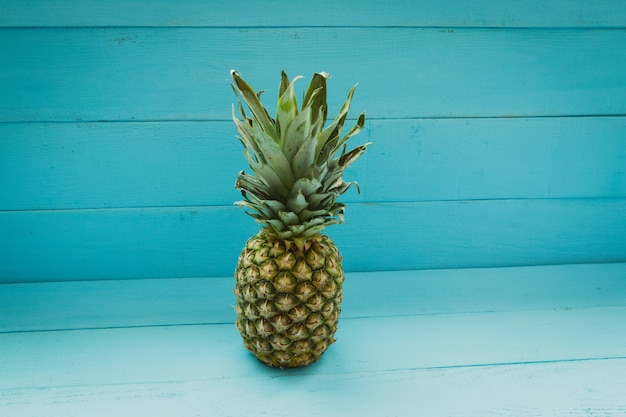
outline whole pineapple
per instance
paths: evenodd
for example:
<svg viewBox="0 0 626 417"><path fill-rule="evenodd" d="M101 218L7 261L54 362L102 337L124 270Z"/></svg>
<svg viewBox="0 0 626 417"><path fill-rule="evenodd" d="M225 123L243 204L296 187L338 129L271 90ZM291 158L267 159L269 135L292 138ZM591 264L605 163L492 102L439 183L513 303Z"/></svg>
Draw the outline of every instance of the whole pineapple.
<svg viewBox="0 0 626 417"><path fill-rule="evenodd" d="M356 86L351 89L337 117L327 127L326 81L329 75L323 72L314 75L304 97L302 107L298 109L293 85L301 76L290 81L282 71L275 120L260 102L260 96L234 70L230 73L234 81L233 88L238 98L241 120L237 117L233 105L233 119L244 147L244 153L254 176L241 171L235 184L245 199L236 203L248 209L248 214L264 225L259 233L248 240L239 258L235 274L236 324L246 347L264 363L278 367L300 367L316 361L335 340L344 278L341 255L331 240L320 232L327 226L342 222L345 205L338 203L337 198L356 182L343 182L342 172L364 153L367 143L346 152L346 142L363 128L365 117L362 113L353 127L342 138L341 133ZM247 104L252 116L247 117L241 98Z"/></svg>

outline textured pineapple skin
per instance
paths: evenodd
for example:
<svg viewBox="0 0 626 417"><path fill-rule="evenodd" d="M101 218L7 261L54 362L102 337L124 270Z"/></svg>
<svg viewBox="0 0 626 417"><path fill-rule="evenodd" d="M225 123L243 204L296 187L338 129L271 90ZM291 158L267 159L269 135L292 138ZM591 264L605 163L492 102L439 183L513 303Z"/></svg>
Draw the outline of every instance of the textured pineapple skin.
<svg viewBox="0 0 626 417"><path fill-rule="evenodd" d="M293 241L281 240L262 232L249 239L239 257L235 273L236 325L243 339L244 346L263 362L271 366L282 368L300 367L315 362L333 342L341 309L342 289L344 275L341 265L341 255L332 241L326 235L318 235L296 245Z"/></svg>

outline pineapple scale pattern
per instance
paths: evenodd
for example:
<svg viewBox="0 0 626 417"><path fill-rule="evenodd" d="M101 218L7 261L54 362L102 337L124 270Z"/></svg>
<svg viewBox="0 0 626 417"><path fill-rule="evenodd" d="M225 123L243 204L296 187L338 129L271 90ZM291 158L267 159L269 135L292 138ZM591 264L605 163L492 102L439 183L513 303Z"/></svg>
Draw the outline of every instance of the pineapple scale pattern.
<svg viewBox="0 0 626 417"><path fill-rule="evenodd" d="M283 368L304 366L316 361L335 340L334 335L337 329L344 277L340 254L332 241L325 234L308 240L303 248L298 248L291 242L273 238L262 231L248 240L239 258L235 276L236 283L235 287L237 320L236 325L243 338L245 347L266 364Z"/></svg>

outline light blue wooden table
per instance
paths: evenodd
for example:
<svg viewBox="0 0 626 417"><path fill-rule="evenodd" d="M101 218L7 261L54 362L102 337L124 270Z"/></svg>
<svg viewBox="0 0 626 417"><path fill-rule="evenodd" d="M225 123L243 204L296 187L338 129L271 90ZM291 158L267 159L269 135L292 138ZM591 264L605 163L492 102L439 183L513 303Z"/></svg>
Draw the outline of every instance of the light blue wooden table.
<svg viewBox="0 0 626 417"><path fill-rule="evenodd" d="M612 0L506 1L318 1L314 5L293 1L223 3L195 1L0 0L0 416L360 416L626 416L626 2ZM338 340L317 364L289 371L266 368L245 351L234 325L233 273L238 253L257 225L231 204L240 198L232 184L245 162L229 112L234 98L227 80L234 67L257 89L267 88L263 101L274 102L281 68L291 76L328 71L330 114L336 112L352 84L359 82L351 117L366 109L367 123L355 142L373 142L362 159L346 172L346 180L358 180L363 193L346 193L346 223L328 230L343 254L347 275Z"/></svg>
<svg viewBox="0 0 626 417"><path fill-rule="evenodd" d="M0 413L7 416L131 416L135 415L176 416L236 416L263 415L466 416L621 416L626 414L626 263L584 265L362 273L348 274L345 286L345 303L336 342L316 364L296 370L279 370L266 367L244 349L233 322L231 278L209 278L15 284L0 286L0 302L4 312L0 327Z"/></svg>

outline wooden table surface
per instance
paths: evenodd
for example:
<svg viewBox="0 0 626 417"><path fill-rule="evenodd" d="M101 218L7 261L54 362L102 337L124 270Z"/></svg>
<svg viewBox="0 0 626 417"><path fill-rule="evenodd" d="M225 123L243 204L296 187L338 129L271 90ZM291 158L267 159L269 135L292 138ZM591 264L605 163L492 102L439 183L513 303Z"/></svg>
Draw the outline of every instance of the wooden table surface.
<svg viewBox="0 0 626 417"><path fill-rule="evenodd" d="M244 349L233 322L231 278L8 284L0 286L0 416L296 416L324 416L347 415L372 416L626 416L626 264L607 264L363 273L348 274L338 340L318 362L302 369L284 370L265 367Z"/></svg>

